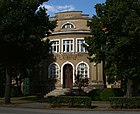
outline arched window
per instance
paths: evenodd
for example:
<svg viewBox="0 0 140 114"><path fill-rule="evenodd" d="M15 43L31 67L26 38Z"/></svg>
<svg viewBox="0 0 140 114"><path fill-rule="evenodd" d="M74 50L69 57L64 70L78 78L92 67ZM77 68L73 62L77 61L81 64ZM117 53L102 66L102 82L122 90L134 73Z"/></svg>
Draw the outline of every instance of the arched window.
<svg viewBox="0 0 140 114"><path fill-rule="evenodd" d="M62 28L63 29L70 28L74 28L73 24L69 23L67 23L63 25Z"/></svg>
<svg viewBox="0 0 140 114"><path fill-rule="evenodd" d="M56 63L52 63L49 67L49 78L54 79L58 79L59 75L59 68L57 64Z"/></svg>
<svg viewBox="0 0 140 114"><path fill-rule="evenodd" d="M77 75L79 75L83 77L84 78L88 78L88 66L84 63L80 63L77 67Z"/></svg>

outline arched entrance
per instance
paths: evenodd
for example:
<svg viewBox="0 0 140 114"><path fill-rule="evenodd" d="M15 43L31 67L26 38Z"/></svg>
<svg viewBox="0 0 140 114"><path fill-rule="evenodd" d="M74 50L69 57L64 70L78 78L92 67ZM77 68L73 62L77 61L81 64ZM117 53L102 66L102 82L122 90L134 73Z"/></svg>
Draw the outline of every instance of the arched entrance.
<svg viewBox="0 0 140 114"><path fill-rule="evenodd" d="M63 68L63 88L72 88L73 86L73 69L72 65L68 64L65 64Z"/></svg>

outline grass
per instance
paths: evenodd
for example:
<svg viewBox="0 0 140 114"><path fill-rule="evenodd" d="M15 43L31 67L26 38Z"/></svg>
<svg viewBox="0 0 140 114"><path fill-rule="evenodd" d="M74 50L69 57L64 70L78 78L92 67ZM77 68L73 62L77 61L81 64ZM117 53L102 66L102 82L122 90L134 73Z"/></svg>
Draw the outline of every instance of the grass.
<svg viewBox="0 0 140 114"><path fill-rule="evenodd" d="M0 97L0 106L17 106L19 104L28 103L32 103L37 101L38 100L36 96L24 96L22 97L12 97L11 100L11 104L10 105L6 105L4 102L4 98ZM109 101L92 101L92 104L109 104Z"/></svg>
<svg viewBox="0 0 140 114"><path fill-rule="evenodd" d="M37 97L35 96L24 96L22 97L12 97L11 100L12 103L25 103L36 102L37 101ZM93 104L109 104L109 101L92 101ZM0 97L0 104L3 103L4 103L4 98Z"/></svg>
<svg viewBox="0 0 140 114"><path fill-rule="evenodd" d="M17 106L21 107L19 106L25 106L21 104L28 103L38 102L36 101L38 100L37 96L24 96L22 97L12 97L11 100L11 104L8 104L8 105L4 103L4 98L0 97L0 107L4 107L2 106L7 107L19 107ZM93 105L98 104L109 104L109 102L107 101L92 101L92 104L95 104ZM46 108L49 107L47 108L52 108L51 104L45 104L44 106L44 104L39 108L42 108L42 106ZM63 108L65 107L64 105Z"/></svg>
<svg viewBox="0 0 140 114"><path fill-rule="evenodd" d="M24 103L28 103L37 101L37 100L36 96L25 96L21 97L12 97L11 100L12 105L13 104ZM4 98L0 97L0 104L4 104Z"/></svg>

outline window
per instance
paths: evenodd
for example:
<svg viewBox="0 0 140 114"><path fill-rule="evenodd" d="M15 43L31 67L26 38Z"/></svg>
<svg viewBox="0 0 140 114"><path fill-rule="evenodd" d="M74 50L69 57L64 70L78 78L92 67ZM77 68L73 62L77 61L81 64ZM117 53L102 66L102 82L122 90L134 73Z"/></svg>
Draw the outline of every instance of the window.
<svg viewBox="0 0 140 114"><path fill-rule="evenodd" d="M84 63L80 63L77 68L77 75L80 75L84 78L88 78L88 68L86 64Z"/></svg>
<svg viewBox="0 0 140 114"><path fill-rule="evenodd" d="M85 46L84 48L83 43L85 43L85 40L83 39L77 39L77 52L85 52Z"/></svg>
<svg viewBox="0 0 140 114"><path fill-rule="evenodd" d="M62 27L62 29L70 28L74 28L74 26L70 23L66 23L68 24L64 24Z"/></svg>
<svg viewBox="0 0 140 114"><path fill-rule="evenodd" d="M58 79L59 75L59 69L57 64L53 63L49 66L49 78L54 79Z"/></svg>
<svg viewBox="0 0 140 114"><path fill-rule="evenodd" d="M55 53L59 52L59 40L50 41L52 42L52 43L50 51L50 53Z"/></svg>
<svg viewBox="0 0 140 114"><path fill-rule="evenodd" d="M73 52L73 40L68 40L70 39L66 40L63 40L63 52Z"/></svg>

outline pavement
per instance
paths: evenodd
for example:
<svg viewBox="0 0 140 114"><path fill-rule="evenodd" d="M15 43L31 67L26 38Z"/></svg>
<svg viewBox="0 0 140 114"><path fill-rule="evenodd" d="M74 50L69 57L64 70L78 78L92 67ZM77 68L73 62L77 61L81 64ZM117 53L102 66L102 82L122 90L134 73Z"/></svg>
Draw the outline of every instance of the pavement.
<svg viewBox="0 0 140 114"><path fill-rule="evenodd" d="M119 110L124 111L140 111L140 109L133 109L119 108L113 109L115 108L111 108L110 104L93 104L92 103L91 108L75 108L61 107L54 107L54 108L50 106L51 105L45 102L34 102L32 103L28 103L16 104L15 107L26 108L41 109L55 109L53 108L58 109L66 109L81 110L90 110L105 111L121 111Z"/></svg>
<svg viewBox="0 0 140 114"><path fill-rule="evenodd" d="M1 107L14 107L19 108L17 107L21 108L25 108L38 109L55 109L53 108L58 109L66 109L81 110L90 110L105 111L121 111L119 110L124 111L140 111L140 109L130 109L122 108L124 109L116 108L118 109L111 108L110 104L92 104L91 108L75 108L61 107L54 107L54 108L50 106L51 105L45 102L33 102L31 103L23 103L13 104L0 106Z"/></svg>
<svg viewBox="0 0 140 114"><path fill-rule="evenodd" d="M7 104L7 105L3 103L0 103L1 104L0 107L12 107L27 108L41 109L45 109L52 108L50 104L46 102L35 101L37 102L32 102L18 103ZM111 108L110 104L92 104L91 107L91 109L110 109ZM54 107L57 108L69 108L66 106L64 107Z"/></svg>
<svg viewBox="0 0 140 114"><path fill-rule="evenodd" d="M50 106L51 105L45 102L34 102L32 103L27 103L17 104L13 105L16 107L29 108L40 109L44 109L53 108ZM92 104L92 108L90 109L101 110L110 110L111 108L110 104ZM69 107L60 107L58 108L63 108L67 109ZM73 109L75 109L74 107ZM82 109L84 109L83 107Z"/></svg>

